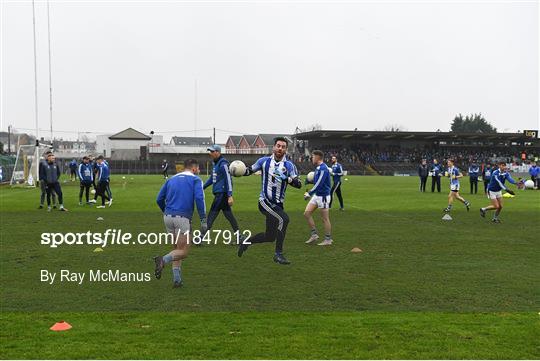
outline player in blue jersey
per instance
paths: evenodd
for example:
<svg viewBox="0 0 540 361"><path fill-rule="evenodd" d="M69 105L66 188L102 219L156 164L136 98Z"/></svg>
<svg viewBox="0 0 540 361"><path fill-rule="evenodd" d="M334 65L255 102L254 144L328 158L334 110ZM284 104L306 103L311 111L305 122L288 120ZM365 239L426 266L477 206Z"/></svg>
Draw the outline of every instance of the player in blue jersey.
<svg viewBox="0 0 540 361"><path fill-rule="evenodd" d="M531 179L534 183L534 188L536 189L540 189L540 167L535 163L533 163L529 170L529 174L531 178Z"/></svg>
<svg viewBox="0 0 540 361"><path fill-rule="evenodd" d="M103 159L103 162L106 166L108 170L109 174L109 179L106 185L106 192L108 199L109 197L108 205L111 206L113 201L112 192L110 186L111 181L110 183L111 168L107 160Z"/></svg>
<svg viewBox="0 0 540 361"><path fill-rule="evenodd" d="M237 221L232 211L232 207L234 202L233 195L233 187L231 175L229 171L229 161L223 157L221 153L221 147L215 144L208 148L209 155L213 162L212 174L204 184L204 189L212 185L212 191L214 196L214 200L212 204L209 212L207 221L208 225L208 229L211 229L213 224L219 213L221 210L235 232L239 230Z"/></svg>
<svg viewBox="0 0 540 361"><path fill-rule="evenodd" d="M478 190L478 180L480 173L480 167L475 163L477 162L473 162L469 167L468 171L470 187L470 194L477 194Z"/></svg>
<svg viewBox="0 0 540 361"><path fill-rule="evenodd" d="M470 209L470 203L462 197L459 193L460 188L460 184L459 179L463 177L463 175L457 167L455 167L453 159L448 159L447 164L448 166L447 173L450 180L450 191L448 197L448 206L444 210L444 212L448 213L452 210L453 202L456 199L465 204L467 211L471 210Z"/></svg>
<svg viewBox="0 0 540 361"><path fill-rule="evenodd" d="M70 174L70 180L72 181L76 180L77 176L77 171L78 165L76 160L74 159L71 160L69 164Z"/></svg>
<svg viewBox="0 0 540 361"><path fill-rule="evenodd" d="M484 186L484 192L487 196L488 192L488 187L491 177L493 170L491 166L491 164L487 163L482 171L482 179Z"/></svg>
<svg viewBox="0 0 540 361"><path fill-rule="evenodd" d="M206 233L207 229L204 193L202 180L198 177L199 171L199 166L197 160L191 159L184 163L185 171L177 174L166 180L157 197L157 203L163 213L164 222L167 232L173 235L175 242L174 249L170 252L163 256L154 257L155 267L154 273L156 278L160 279L163 268L167 263L172 263L173 275L173 287L176 288L182 286L181 270L181 263L188 255L190 243L188 237L191 230L191 221L195 205L201 222L201 234Z"/></svg>
<svg viewBox="0 0 540 361"><path fill-rule="evenodd" d="M100 195L102 201L100 206L95 207L98 208L105 208L105 198L109 202L109 206L111 206L110 198L107 194L107 188L110 180L109 178L110 174L108 164L104 160L104 156L100 156L96 158L97 169L96 180L96 184L97 184L96 188L95 201Z"/></svg>
<svg viewBox="0 0 540 361"><path fill-rule="evenodd" d="M276 242L275 249L275 253L273 258L274 262L285 265L291 263L283 256L283 245L289 220L289 216L285 213L283 204L286 190L288 184L295 188L301 188L302 184L298 176L296 168L292 162L286 156L288 142L286 138L282 137L274 138L273 155L259 158L256 163L246 169L245 175L247 176L259 171L261 172L262 189L259 198L259 211L266 217L266 230L239 244L238 251L239 258L246 251L249 245L248 243L253 244L267 242Z"/></svg>
<svg viewBox="0 0 540 361"><path fill-rule="evenodd" d="M85 193L86 203L89 204L90 200L89 192L94 180L94 176L92 166L88 157L84 155L82 163L78 167L77 173L80 181L79 205L82 205L82 201L83 193Z"/></svg>
<svg viewBox="0 0 540 361"><path fill-rule="evenodd" d="M344 209L344 204L342 195L341 190L341 178L344 174L342 166L338 162L336 156L332 156L331 160L332 160L331 174L333 179L333 184L331 190L331 195L330 206L331 208L334 198L334 194L337 196L340 204L340 210L343 211Z"/></svg>
<svg viewBox="0 0 540 361"><path fill-rule="evenodd" d="M440 194L441 190L441 181L440 179L443 173L443 167L439 164L437 159L433 159L433 162L430 169L430 173L432 178L431 189L432 194L435 190L435 186Z"/></svg>
<svg viewBox="0 0 540 361"><path fill-rule="evenodd" d="M316 209L320 209L320 213L324 225L325 239L317 245L324 246L332 245L333 241L331 235L331 224L329 214L329 210L331 206L331 179L330 170L327 165L323 162L324 153L319 150L314 150L312 153L312 163L316 167L313 181L314 185L312 189L306 192L304 195L305 200L311 199L310 200L305 209L304 214L311 231L311 237L304 243L308 244L312 244L317 241L319 237L312 214Z"/></svg>
<svg viewBox="0 0 540 361"><path fill-rule="evenodd" d="M485 218L487 211L491 210L495 210L495 212L492 221L495 223L500 223L499 216L502 210L503 206L502 189L514 196L514 192L505 185L505 180L513 184L517 183L511 176L507 171L505 162L500 162L498 169L492 172L490 181L488 187L488 197L491 201L491 205L481 208L480 211L481 216Z"/></svg>

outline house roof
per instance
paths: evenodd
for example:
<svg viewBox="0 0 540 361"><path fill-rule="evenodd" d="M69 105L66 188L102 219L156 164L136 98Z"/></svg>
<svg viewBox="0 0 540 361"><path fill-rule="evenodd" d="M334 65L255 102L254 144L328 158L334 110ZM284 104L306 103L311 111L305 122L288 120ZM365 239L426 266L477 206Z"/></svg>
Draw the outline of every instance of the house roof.
<svg viewBox="0 0 540 361"><path fill-rule="evenodd" d="M173 136L171 140L171 142L175 145L180 145L199 146L203 145L205 146L214 144L213 143L213 141L212 137L181 137Z"/></svg>
<svg viewBox="0 0 540 361"><path fill-rule="evenodd" d="M292 142L291 137L290 135L276 134L259 134L259 136L266 146L267 145L273 145L274 143L274 139L277 137L285 137L290 143Z"/></svg>
<svg viewBox="0 0 540 361"><path fill-rule="evenodd" d="M232 145L238 146L242 138L242 136L229 136L229 140L234 144Z"/></svg>
<svg viewBox="0 0 540 361"><path fill-rule="evenodd" d="M109 139L114 140L145 140L147 141L152 139L151 137L130 127L120 132L110 136Z"/></svg>
<svg viewBox="0 0 540 361"><path fill-rule="evenodd" d="M245 134L247 135L243 135L243 137L249 145L253 145L257 137L257 135Z"/></svg>

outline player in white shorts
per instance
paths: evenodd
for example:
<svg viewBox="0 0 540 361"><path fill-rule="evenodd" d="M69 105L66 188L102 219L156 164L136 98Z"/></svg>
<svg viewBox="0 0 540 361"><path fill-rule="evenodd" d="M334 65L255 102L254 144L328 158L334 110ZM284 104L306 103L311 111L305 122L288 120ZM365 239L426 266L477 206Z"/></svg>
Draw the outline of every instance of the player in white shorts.
<svg viewBox="0 0 540 361"><path fill-rule="evenodd" d="M449 213L451 210L453 205L453 201L456 199L461 202L466 206L467 211L471 210L470 209L470 203L462 197L459 193L460 188L460 184L459 179L463 177L463 175L458 168L454 166L454 162L452 159L447 160L448 168L447 172L450 179L450 191L448 197L448 206L444 210L445 213Z"/></svg>
<svg viewBox="0 0 540 361"><path fill-rule="evenodd" d="M330 207L330 196L321 196L313 195L307 204L311 204L316 206L316 208L323 209L329 209Z"/></svg>
<svg viewBox="0 0 540 361"><path fill-rule="evenodd" d="M331 181L330 170L323 161L324 155L322 151L316 150L312 152L312 162L316 167L315 173L313 181L314 185L312 189L304 194L304 199L310 199L305 210L304 215L311 230L311 237L304 243L311 244L318 240L319 236L315 224L312 214L316 209L320 210L321 217L323 221L325 233L325 239L317 245L326 246L332 244L331 231L331 224L329 216L329 212L331 201Z"/></svg>
<svg viewBox="0 0 540 361"><path fill-rule="evenodd" d="M487 211L494 210L495 212L493 217L492 222L496 223L500 223L499 215L502 211L503 205L502 191L504 190L509 193L513 195L515 193L505 185L506 181L513 184L517 183L511 176L507 171L505 162L500 162L498 168L491 174L490 182L487 188L487 195L491 202L489 206L484 207L480 209L480 215L485 218Z"/></svg>

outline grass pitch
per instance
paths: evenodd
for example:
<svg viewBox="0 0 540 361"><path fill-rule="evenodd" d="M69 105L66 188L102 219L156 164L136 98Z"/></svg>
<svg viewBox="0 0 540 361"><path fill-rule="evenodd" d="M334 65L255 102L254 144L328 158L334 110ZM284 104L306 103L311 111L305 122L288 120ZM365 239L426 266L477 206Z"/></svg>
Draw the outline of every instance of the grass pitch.
<svg viewBox="0 0 540 361"><path fill-rule="evenodd" d="M524 191L505 201L501 225L479 217L478 208L489 203L483 195L468 195L468 179L462 180L463 195L474 204L469 214L461 204L454 205L452 222L441 221L442 210L446 205L447 181L442 193L419 193L417 177L348 177L343 186L346 211L332 210L334 247L305 246L309 231L302 215L306 202L301 197L304 190L288 189L285 208L291 219L284 250L293 265L283 267L272 262L273 244L255 245L239 260L235 247L221 244L193 248L183 267L185 288L171 289L171 273L167 268L161 280L141 283L57 283L50 285L40 282L40 269L86 272L90 269L117 269L127 272L153 272L151 256L165 253L169 247L156 245L109 246L99 253L92 252L95 246L63 246L53 249L39 244L41 232L96 232L111 228L133 233L163 231L163 222L154 200L163 180L158 176L113 176L114 205L101 210L88 206L77 206L78 182L63 184L67 213L38 211L39 190L0 188L1 215L0 272L2 317L0 334L1 358L265 358L540 358L540 273L539 268L540 192ZM261 182L257 176L235 179L235 214L241 227L255 233L263 230L264 220L256 205ZM54 322L66 319L74 329L58 333L47 330ZM228 229L228 222L220 215L213 228ZM353 246L364 250L360 253L350 253ZM207 189L207 206L213 198Z"/></svg>

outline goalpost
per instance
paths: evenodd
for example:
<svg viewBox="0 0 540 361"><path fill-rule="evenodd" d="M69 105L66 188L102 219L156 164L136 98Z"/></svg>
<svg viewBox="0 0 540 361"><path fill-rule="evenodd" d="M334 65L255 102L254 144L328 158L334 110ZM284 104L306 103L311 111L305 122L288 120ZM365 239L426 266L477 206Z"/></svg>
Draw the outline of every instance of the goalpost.
<svg viewBox="0 0 540 361"><path fill-rule="evenodd" d="M35 187L39 179L39 163L42 158L42 156L46 151L51 149L53 147L46 145L20 145L18 151L10 183L11 186L18 186Z"/></svg>

